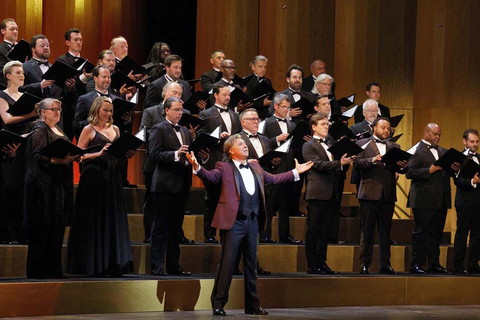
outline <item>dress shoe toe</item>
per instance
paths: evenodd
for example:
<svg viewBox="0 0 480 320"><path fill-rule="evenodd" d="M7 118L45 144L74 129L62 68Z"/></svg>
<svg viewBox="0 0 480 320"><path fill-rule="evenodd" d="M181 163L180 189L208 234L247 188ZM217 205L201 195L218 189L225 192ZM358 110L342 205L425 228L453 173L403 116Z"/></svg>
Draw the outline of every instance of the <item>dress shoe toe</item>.
<svg viewBox="0 0 480 320"><path fill-rule="evenodd" d="M273 239L266 237L261 237L259 240L260 243L275 243L277 242Z"/></svg>
<svg viewBox="0 0 480 320"><path fill-rule="evenodd" d="M462 267L457 267L459 268L454 268L453 273L458 274L466 274L468 273L466 269Z"/></svg>
<svg viewBox="0 0 480 320"><path fill-rule="evenodd" d="M414 274L425 274L428 272L426 271L419 265L415 265L410 268L409 273Z"/></svg>
<svg viewBox="0 0 480 320"><path fill-rule="evenodd" d="M380 267L379 272L381 274L396 275L397 273L391 266L387 266L385 267Z"/></svg>
<svg viewBox="0 0 480 320"><path fill-rule="evenodd" d="M257 308L250 310L246 310L245 312L246 314L257 315L268 315L268 312L260 307L261 308Z"/></svg>
<svg viewBox="0 0 480 320"><path fill-rule="evenodd" d="M154 269L151 271L151 275L158 276L168 276L168 273L164 271L165 270L161 268L159 269Z"/></svg>
<svg viewBox="0 0 480 320"><path fill-rule="evenodd" d="M369 274L370 272L369 273L369 268L366 266L362 266L360 272L358 273L363 274Z"/></svg>
<svg viewBox="0 0 480 320"><path fill-rule="evenodd" d="M437 274L444 274L449 273L448 270L443 267L439 265L437 266L433 266L429 267L428 272L428 273Z"/></svg>
<svg viewBox="0 0 480 320"><path fill-rule="evenodd" d="M297 240L291 236L287 237L289 238L282 239L281 238L280 243L288 244L301 245L305 243L301 240Z"/></svg>
<svg viewBox="0 0 480 320"><path fill-rule="evenodd" d="M226 312L223 310L225 309L219 308L215 309L213 309L213 315L216 316L226 316Z"/></svg>
<svg viewBox="0 0 480 320"><path fill-rule="evenodd" d="M214 244L218 243L218 241L215 237L211 237L209 238L205 238L204 242L207 243L216 243Z"/></svg>
<svg viewBox="0 0 480 320"><path fill-rule="evenodd" d="M307 271L308 274L321 274L320 270L318 269L320 268L314 267L310 268L308 268Z"/></svg>
<svg viewBox="0 0 480 320"><path fill-rule="evenodd" d="M257 275L262 275L266 276L267 275L271 275L271 271L264 270L263 268L259 267L257 269Z"/></svg>
<svg viewBox="0 0 480 320"><path fill-rule="evenodd" d="M184 270L180 268L181 269L177 269L172 271L169 270L169 274L175 276L191 276L193 272L185 271Z"/></svg>
<svg viewBox="0 0 480 320"><path fill-rule="evenodd" d="M243 275L242 271L238 270L240 269L235 269L234 271L234 275Z"/></svg>
<svg viewBox="0 0 480 320"><path fill-rule="evenodd" d="M180 241L181 245L182 244L192 245L195 244L195 241L191 239L189 239L185 237L183 237Z"/></svg>

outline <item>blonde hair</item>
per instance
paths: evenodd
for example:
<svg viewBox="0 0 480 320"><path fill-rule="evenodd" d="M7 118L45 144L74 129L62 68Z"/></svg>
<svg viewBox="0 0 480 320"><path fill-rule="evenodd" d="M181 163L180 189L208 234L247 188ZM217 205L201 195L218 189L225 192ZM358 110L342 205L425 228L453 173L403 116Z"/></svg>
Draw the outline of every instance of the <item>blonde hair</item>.
<svg viewBox="0 0 480 320"><path fill-rule="evenodd" d="M44 118L42 114L42 111L45 110L54 104L58 104L59 107L63 106L62 105L61 101L51 98L46 98L35 104L35 111L41 121L44 121Z"/></svg>
<svg viewBox="0 0 480 320"><path fill-rule="evenodd" d="M102 96L98 96L94 101L91 106L87 120L90 124L94 126L98 124L99 121L98 116L100 109L102 106L104 102L106 102L110 104L112 108L112 114L109 119L107 123L107 126L111 126L113 123L113 104L111 99L107 97Z"/></svg>
<svg viewBox="0 0 480 320"><path fill-rule="evenodd" d="M5 64L3 70L3 75L6 80L6 75L11 73L14 66L15 67L21 67L23 66L21 62L16 60L14 60Z"/></svg>

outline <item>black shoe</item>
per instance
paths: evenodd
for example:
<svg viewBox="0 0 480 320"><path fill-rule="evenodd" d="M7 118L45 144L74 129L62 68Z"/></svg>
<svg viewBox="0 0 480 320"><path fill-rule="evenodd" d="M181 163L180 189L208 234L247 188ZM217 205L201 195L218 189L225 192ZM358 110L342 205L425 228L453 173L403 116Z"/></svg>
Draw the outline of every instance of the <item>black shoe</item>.
<svg viewBox="0 0 480 320"><path fill-rule="evenodd" d="M429 267L428 272L428 273L437 274L445 274L449 273L447 269L446 269L440 265L436 266L433 266Z"/></svg>
<svg viewBox="0 0 480 320"><path fill-rule="evenodd" d="M263 276L271 275L271 272L269 271L267 271L260 267L258 267L257 270L257 275L265 275Z"/></svg>
<svg viewBox="0 0 480 320"><path fill-rule="evenodd" d="M268 312L260 307L258 308L256 308L252 310L245 310L246 315L247 314L256 315L268 315Z"/></svg>
<svg viewBox="0 0 480 320"><path fill-rule="evenodd" d="M214 243L214 244L218 243L218 240L214 237L210 237L212 238L205 238L204 242L207 243Z"/></svg>
<svg viewBox="0 0 480 320"><path fill-rule="evenodd" d="M158 276L168 276L168 273L165 272L163 268L158 268L160 269L154 269L151 271L151 275Z"/></svg>
<svg viewBox="0 0 480 320"><path fill-rule="evenodd" d="M340 218L346 218L349 216L347 215L341 211L338 211L338 214Z"/></svg>
<svg viewBox="0 0 480 320"><path fill-rule="evenodd" d="M266 237L260 237L259 240L260 243L275 243L277 242L273 239Z"/></svg>
<svg viewBox="0 0 480 320"><path fill-rule="evenodd" d="M423 266L418 265L415 265L410 268L409 273L414 274L427 274L427 270L426 272L422 267Z"/></svg>
<svg viewBox="0 0 480 320"><path fill-rule="evenodd" d="M473 274L480 274L480 268L468 268L468 273Z"/></svg>
<svg viewBox="0 0 480 320"><path fill-rule="evenodd" d="M333 272L327 264L323 264L325 265L319 267L318 269L320 270L321 274L337 274L340 272L334 271Z"/></svg>
<svg viewBox="0 0 480 320"><path fill-rule="evenodd" d="M346 244L346 241L338 240L334 239L330 239L329 241L328 239L328 244L342 245Z"/></svg>
<svg viewBox="0 0 480 320"><path fill-rule="evenodd" d="M182 244L192 245L195 244L195 241L191 239L189 239L185 237L183 237L180 241L181 245Z"/></svg>
<svg viewBox="0 0 480 320"><path fill-rule="evenodd" d="M225 309L219 308L215 309L213 309L213 315L216 316L226 316L226 312L223 310Z"/></svg>
<svg viewBox="0 0 480 320"><path fill-rule="evenodd" d="M185 271L181 268L179 268L175 270L169 270L169 274L175 276L191 276L193 272Z"/></svg>
<svg viewBox="0 0 480 320"><path fill-rule="evenodd" d="M379 272L381 274L396 275L397 273L391 266L387 266L385 267L380 267Z"/></svg>
<svg viewBox="0 0 480 320"><path fill-rule="evenodd" d="M289 238L284 239L280 239L280 243L289 244L299 245L303 245L305 243L301 240L297 240L295 239L291 236L287 237Z"/></svg>
<svg viewBox="0 0 480 320"><path fill-rule="evenodd" d="M239 275L239 276L243 275L242 271L239 270L241 269L235 269L234 271L234 275Z"/></svg>
<svg viewBox="0 0 480 320"><path fill-rule="evenodd" d="M143 241L143 243L151 243L151 238L145 238Z"/></svg>
<svg viewBox="0 0 480 320"><path fill-rule="evenodd" d="M308 274L322 274L322 272L320 271L318 267L311 267L313 268L308 268L307 271Z"/></svg>
<svg viewBox="0 0 480 320"><path fill-rule="evenodd" d="M9 245L13 244L13 242L9 240L3 240L2 239L1 244L5 244Z"/></svg>
<svg viewBox="0 0 480 320"><path fill-rule="evenodd" d="M184 214L187 215L191 215L192 214L191 211L187 210L186 209Z"/></svg>
<svg viewBox="0 0 480 320"><path fill-rule="evenodd" d="M390 242L391 245L396 245L397 243L395 240L391 239Z"/></svg>
<svg viewBox="0 0 480 320"><path fill-rule="evenodd" d="M370 272L369 273L369 268L366 266L362 266L360 272L358 273L363 274L369 274Z"/></svg>
<svg viewBox="0 0 480 320"><path fill-rule="evenodd" d="M468 273L466 269L462 267L456 267L458 268L454 268L453 273L458 274L466 274Z"/></svg>
<svg viewBox="0 0 480 320"><path fill-rule="evenodd" d="M126 181L123 183L123 187L126 188L138 188L138 185L132 184L128 181Z"/></svg>

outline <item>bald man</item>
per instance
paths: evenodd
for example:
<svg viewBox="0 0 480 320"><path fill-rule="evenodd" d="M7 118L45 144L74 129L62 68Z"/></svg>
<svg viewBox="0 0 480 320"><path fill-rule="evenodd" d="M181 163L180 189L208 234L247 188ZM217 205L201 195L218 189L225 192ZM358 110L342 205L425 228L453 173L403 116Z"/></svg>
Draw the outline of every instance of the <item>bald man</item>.
<svg viewBox="0 0 480 320"><path fill-rule="evenodd" d="M310 68L311 74L310 76L303 79L302 89L310 92L314 87L316 78L321 74L327 73L327 70L325 62L321 60L314 60L311 64ZM335 93L335 82L332 83L331 92L333 96Z"/></svg>
<svg viewBox="0 0 480 320"><path fill-rule="evenodd" d="M433 163L446 153L447 149L438 146L441 135L441 129L436 123L430 123L425 127L423 139L419 142L414 154L409 161L409 170L406 174L407 179L411 179L411 186L409 194L407 206L411 208L413 212L415 223L412 240L412 259L410 273L421 274L427 273L423 267L426 263L426 259L428 256L428 273L446 273L448 272L445 268L441 266L439 261L440 249L440 244L445 223L447 211L451 206L451 196L450 177L445 170ZM451 166L457 172L459 168L459 164L457 163Z"/></svg>

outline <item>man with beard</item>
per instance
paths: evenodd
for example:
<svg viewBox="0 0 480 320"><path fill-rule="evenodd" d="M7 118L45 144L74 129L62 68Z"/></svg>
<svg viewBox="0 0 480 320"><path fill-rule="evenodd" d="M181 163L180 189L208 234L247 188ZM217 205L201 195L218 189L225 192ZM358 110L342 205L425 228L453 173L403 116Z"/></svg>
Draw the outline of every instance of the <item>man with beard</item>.
<svg viewBox="0 0 480 320"><path fill-rule="evenodd" d="M480 269L478 263L480 256L480 180L478 172L472 179L463 178L461 171L459 175L454 177L454 181L457 188L455 200L455 205L457 213L457 227L454 244L454 273L471 273L480 274ZM464 154L475 163L479 164L480 160L477 153L479 144L479 132L475 129L467 129L463 134L463 142L465 146ZM470 231L470 235L468 257L468 267L467 271L464 266L464 262L466 254L467 237Z"/></svg>
<svg viewBox="0 0 480 320"><path fill-rule="evenodd" d="M302 68L295 64L290 66L287 72L286 76L286 80L288 84L288 88L276 94L284 94L289 97L293 104L301 99L302 97L305 98L314 104L314 95L310 92L302 90L303 76L304 73ZM301 120L300 116L303 111L301 108L295 108L290 110L289 115L294 123L298 124ZM274 106L272 102L269 109L269 116L274 115Z"/></svg>
<svg viewBox="0 0 480 320"><path fill-rule="evenodd" d="M396 200L396 182L398 178L398 173L405 173L408 162L406 161L397 162L396 166L385 165L382 161L382 157L387 152L393 148L400 148L399 145L387 140L390 135L390 123L388 118L380 117L373 120L373 134L371 138L360 140L356 143L360 146L366 146L353 162L355 170L360 173L361 177L360 185L358 191L358 198L360 203L361 213L361 227L360 260L362 261L361 274L368 274L372 259L375 229L375 225L377 225L379 238L378 244L380 253L380 267L379 272L383 274L396 274L390 263L390 247L391 241L390 234L394 209Z"/></svg>

